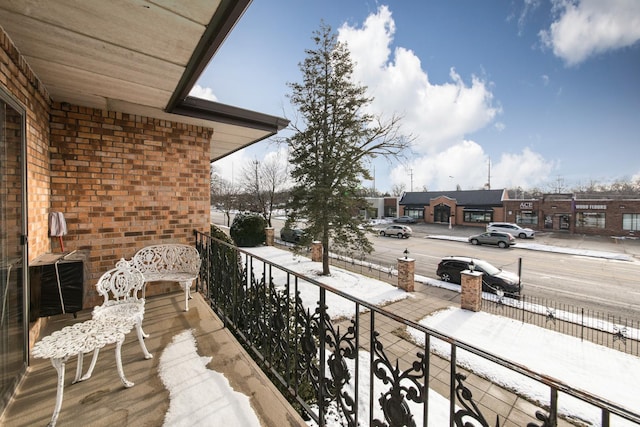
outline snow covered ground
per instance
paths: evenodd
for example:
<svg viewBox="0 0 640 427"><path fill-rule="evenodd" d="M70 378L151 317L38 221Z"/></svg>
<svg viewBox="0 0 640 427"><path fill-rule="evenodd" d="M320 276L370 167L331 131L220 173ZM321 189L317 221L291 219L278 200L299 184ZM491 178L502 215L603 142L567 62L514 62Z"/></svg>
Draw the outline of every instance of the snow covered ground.
<svg viewBox="0 0 640 427"><path fill-rule="evenodd" d="M635 411L640 408L640 396L637 392L637 386L640 382L640 358L541 328L486 313L475 313L455 308L451 308L431 315L422 320L422 324L488 352L516 362L544 375L551 377ZM306 258L273 247L251 248L251 253L274 262L292 270L315 278L336 289L376 305L413 297L389 284L332 267L332 277L317 277L320 266ZM457 360L471 370L534 400L544 402L548 400L548 389L533 382L525 381L520 375L460 351ZM562 413L587 420L594 426L600 426L599 412L567 396L561 396L559 402ZM232 391L226 383L202 372L203 381L192 384L193 396L203 396L208 394L231 395ZM431 402L429 425L436 426L448 425L448 401L430 390ZM225 400L226 412L226 425L246 425L249 414L243 399ZM170 380L165 383L171 394L170 414L173 420L188 416L191 409L188 402L178 401ZM331 317L353 314L353 303L338 297L332 297L328 302ZM317 300L317 289L311 286L302 286L300 290L303 301L314 306ZM359 399L368 411L369 387L367 377L360 378ZM432 340L433 351L448 358L448 345ZM611 426L637 425L630 422L613 418ZM189 340L182 338L174 341L173 345L180 346L191 345ZM167 372L166 365L172 362L162 355L160 370ZM418 426L421 421L421 409L412 407ZM358 355L362 363L368 363L368 353L362 352ZM210 425L205 418L200 425ZM421 338L416 333L415 339L419 344ZM363 412L360 421L368 419ZM168 420L166 426L176 425ZM254 264L257 271L262 267ZM210 418L209 423L217 420Z"/></svg>

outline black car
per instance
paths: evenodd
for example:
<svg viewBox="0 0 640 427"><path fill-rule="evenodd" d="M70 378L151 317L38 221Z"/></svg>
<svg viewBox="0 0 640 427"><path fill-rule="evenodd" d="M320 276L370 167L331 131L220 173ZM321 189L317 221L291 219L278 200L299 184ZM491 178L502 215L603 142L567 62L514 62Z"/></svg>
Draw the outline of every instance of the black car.
<svg viewBox="0 0 640 427"><path fill-rule="evenodd" d="M519 278L516 274L498 268L486 261L479 259L457 256L450 256L442 259L438 265L436 274L440 277L442 281L461 284L461 271L466 270L474 270L483 273L482 278L482 291L496 293L500 290L509 296L518 298L521 295L522 289Z"/></svg>
<svg viewBox="0 0 640 427"><path fill-rule="evenodd" d="M299 243L304 234L304 231L300 229L283 228L280 232L280 237L284 242L295 243Z"/></svg>

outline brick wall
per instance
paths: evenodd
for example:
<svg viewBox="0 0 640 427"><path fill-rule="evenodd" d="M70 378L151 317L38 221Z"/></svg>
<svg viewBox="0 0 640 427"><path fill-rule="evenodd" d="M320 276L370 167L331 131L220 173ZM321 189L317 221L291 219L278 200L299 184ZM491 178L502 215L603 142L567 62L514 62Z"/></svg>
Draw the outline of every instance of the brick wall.
<svg viewBox="0 0 640 427"><path fill-rule="evenodd" d="M48 217L50 201L49 158L48 146L49 142L49 112L50 98L46 90L0 26L0 85L26 109L27 152L28 223L29 249L29 261L49 251L50 240L48 236Z"/></svg>
<svg viewBox="0 0 640 427"><path fill-rule="evenodd" d="M161 243L194 243L193 230L208 231L210 221L209 178L209 147L212 129L121 113L54 103L51 110L51 210L64 212L69 231L65 239L65 249L88 251L88 275L85 279L85 307L100 302L92 286L103 272L113 267L121 257L129 258L143 246ZM166 285L147 289L147 295L165 292L170 288Z"/></svg>
<svg viewBox="0 0 640 427"><path fill-rule="evenodd" d="M66 251L83 250L88 254L85 275L84 308L100 302L94 291L94 282L121 257L131 257L136 250L146 245L165 242L193 243L193 229L208 231L210 219L209 206L209 147L212 129L144 117L69 105L52 104L48 93L4 31L0 27L0 85L23 105L27 113L27 170L29 257L30 261L45 253L60 250L57 240L48 236L48 215L50 211L63 211L70 231L64 238ZM151 295L171 289L170 284L146 290Z"/></svg>

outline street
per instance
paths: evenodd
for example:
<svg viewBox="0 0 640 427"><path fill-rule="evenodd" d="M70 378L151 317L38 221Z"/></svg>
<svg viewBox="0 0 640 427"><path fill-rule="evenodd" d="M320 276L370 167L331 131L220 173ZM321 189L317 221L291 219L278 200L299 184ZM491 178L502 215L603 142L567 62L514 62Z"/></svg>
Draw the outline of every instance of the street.
<svg viewBox="0 0 640 427"><path fill-rule="evenodd" d="M551 300L558 303L614 315L636 321L640 321L640 261L623 261L559 253L520 249L516 247L505 249L488 246L474 246L464 242L426 238L429 234L467 236L483 230L473 228L450 230L445 226L418 224L410 224L414 232L413 238L400 239L372 234L370 239L375 249L373 253L366 256L366 260L385 266L396 264L397 258L403 257L405 249L409 251L409 257L416 260L416 274L436 279L435 271L438 263L442 257L452 255L466 256L484 259L498 267L517 273L519 260L522 259L522 282L525 286L524 295ZM223 213L213 211L211 220L217 224L225 224ZM279 231L284 222L275 218L272 222L275 229L275 236L279 239ZM536 241L530 239L526 242Z"/></svg>

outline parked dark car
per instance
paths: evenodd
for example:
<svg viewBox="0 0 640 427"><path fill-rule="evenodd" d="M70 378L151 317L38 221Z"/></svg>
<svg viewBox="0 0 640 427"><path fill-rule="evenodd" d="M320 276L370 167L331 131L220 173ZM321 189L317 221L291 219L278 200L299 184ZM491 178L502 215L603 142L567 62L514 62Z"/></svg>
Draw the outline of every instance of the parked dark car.
<svg viewBox="0 0 640 427"><path fill-rule="evenodd" d="M498 247L502 248L507 248L514 244L515 244L515 239L512 235L508 233L498 232L486 232L476 235L470 236L468 240L471 244L476 245L487 244L500 246Z"/></svg>
<svg viewBox="0 0 640 427"><path fill-rule="evenodd" d="M400 238L409 238L412 234L412 230L409 226L399 225L390 225L380 230L379 234L382 236L394 236Z"/></svg>
<svg viewBox="0 0 640 427"><path fill-rule="evenodd" d="M299 243L304 234L304 231L300 229L282 228L280 232L280 236L283 241L291 243Z"/></svg>
<svg viewBox="0 0 640 427"><path fill-rule="evenodd" d="M401 216L399 217L394 219L393 222L398 223L416 223L416 219L412 217L408 216Z"/></svg>
<svg viewBox="0 0 640 427"><path fill-rule="evenodd" d="M500 290L507 296L518 298L521 295L522 289L518 275L514 273L506 271L496 267L484 260L474 258L457 256L450 256L442 259L438 265L436 273L442 281L461 284L461 271L466 270L473 270L483 273L482 280L482 291L496 293Z"/></svg>

